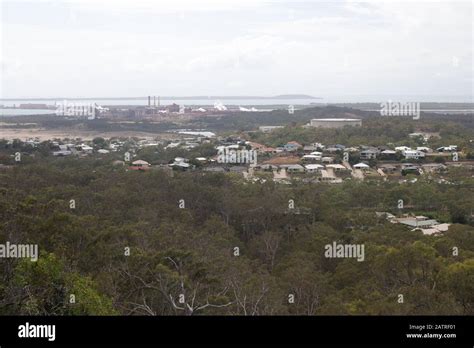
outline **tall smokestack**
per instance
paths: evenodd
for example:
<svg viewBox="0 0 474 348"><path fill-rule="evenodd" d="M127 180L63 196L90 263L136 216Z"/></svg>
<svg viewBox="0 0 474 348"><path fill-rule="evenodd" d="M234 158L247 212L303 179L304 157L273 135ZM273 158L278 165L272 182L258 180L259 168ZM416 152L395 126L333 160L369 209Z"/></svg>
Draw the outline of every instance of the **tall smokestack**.
<svg viewBox="0 0 474 348"><path fill-rule="evenodd" d="M154 106L156 109L156 96L154 96Z"/></svg>
<svg viewBox="0 0 474 348"><path fill-rule="evenodd" d="M151 98L152 97L148 96L148 107L152 106L151 105L150 102L151 104Z"/></svg>

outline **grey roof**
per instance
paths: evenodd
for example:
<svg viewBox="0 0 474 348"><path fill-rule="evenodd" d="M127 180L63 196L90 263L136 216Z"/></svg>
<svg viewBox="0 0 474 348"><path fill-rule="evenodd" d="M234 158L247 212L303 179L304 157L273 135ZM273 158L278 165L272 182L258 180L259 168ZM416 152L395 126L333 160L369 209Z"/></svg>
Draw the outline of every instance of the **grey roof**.
<svg viewBox="0 0 474 348"><path fill-rule="evenodd" d="M430 226L439 224L437 223L439 222L433 219L423 220L418 220L414 218L399 218L398 221L399 223L415 227Z"/></svg>

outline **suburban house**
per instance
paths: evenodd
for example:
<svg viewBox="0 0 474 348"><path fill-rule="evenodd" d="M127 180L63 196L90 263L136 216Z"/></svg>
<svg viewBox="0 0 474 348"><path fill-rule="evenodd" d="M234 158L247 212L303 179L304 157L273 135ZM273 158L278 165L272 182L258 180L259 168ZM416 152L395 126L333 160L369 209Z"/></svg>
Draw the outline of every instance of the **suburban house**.
<svg viewBox="0 0 474 348"><path fill-rule="evenodd" d="M393 174L397 171L397 167L393 165L387 164L381 164L383 165L379 165L379 167L384 173L389 174Z"/></svg>
<svg viewBox="0 0 474 348"><path fill-rule="evenodd" d="M150 165L151 164L146 161L142 160L137 160L133 162L132 163L133 166L142 167L149 167Z"/></svg>
<svg viewBox="0 0 474 348"><path fill-rule="evenodd" d="M327 152L331 153L335 153L339 151L342 151L343 149L333 146L329 146L331 147L328 147L324 150Z"/></svg>
<svg viewBox="0 0 474 348"><path fill-rule="evenodd" d="M78 146L78 147L83 153L90 154L93 152L93 148L87 145L83 144L79 145Z"/></svg>
<svg viewBox="0 0 474 348"><path fill-rule="evenodd" d="M288 173L300 173L304 172L305 168L301 165L297 164L293 164L291 165L282 165L279 167L284 168L285 168Z"/></svg>
<svg viewBox="0 0 474 348"><path fill-rule="evenodd" d="M341 172L346 171L349 169L344 166L345 165L337 164L329 164L325 167L328 169L332 169L336 172Z"/></svg>
<svg viewBox="0 0 474 348"><path fill-rule="evenodd" d="M402 217L396 217L392 214L385 212L376 212L377 217L384 217L392 223L399 223L405 225L409 227L413 227L412 231L420 230L425 235L438 235L443 232L448 231L450 224L444 223L440 223L436 220L423 216L413 216L405 215Z"/></svg>
<svg viewBox="0 0 474 348"><path fill-rule="evenodd" d="M174 169L185 171L195 166L190 165L192 164L187 163L188 161L188 159L180 157L176 157L173 163L168 166Z"/></svg>
<svg viewBox="0 0 474 348"><path fill-rule="evenodd" d="M251 146L252 150L256 150L257 152L262 154L265 153L276 153L276 149L274 148L265 146L265 145L254 142L246 142L246 144Z"/></svg>
<svg viewBox="0 0 474 348"><path fill-rule="evenodd" d="M418 175L420 174L419 167L412 164L404 164L401 172L403 176L407 175L408 174L413 174Z"/></svg>
<svg viewBox="0 0 474 348"><path fill-rule="evenodd" d="M393 160L396 158L397 154L397 152L393 150L384 150L380 152L380 159Z"/></svg>
<svg viewBox="0 0 474 348"><path fill-rule="evenodd" d="M263 147L265 148L260 149L260 153L261 152L265 154L275 154L279 151L275 148L271 147Z"/></svg>
<svg viewBox="0 0 474 348"><path fill-rule="evenodd" d="M450 152L457 151L457 146L455 145L448 145L450 146L446 146L438 148L437 149L438 152Z"/></svg>
<svg viewBox="0 0 474 348"><path fill-rule="evenodd" d="M132 161L132 166L129 168L132 170L147 170L150 168L151 164L143 160L137 160L133 162Z"/></svg>
<svg viewBox="0 0 474 348"><path fill-rule="evenodd" d="M329 163L327 164L333 163L334 159L335 158L329 157L322 157L321 161L323 162L321 163Z"/></svg>
<svg viewBox="0 0 474 348"><path fill-rule="evenodd" d="M318 148L316 146L312 145L307 145L303 147L303 151L307 153L308 152L312 152L317 150Z"/></svg>
<svg viewBox="0 0 474 348"><path fill-rule="evenodd" d="M180 163L187 162L189 161L185 158L180 157L176 157L174 160L175 163Z"/></svg>
<svg viewBox="0 0 474 348"><path fill-rule="evenodd" d="M306 172L311 173L315 173L320 172L325 168L324 165L318 164L308 164L304 166L306 167L305 168Z"/></svg>
<svg viewBox="0 0 474 348"><path fill-rule="evenodd" d="M363 160L367 160L376 159L377 156L379 152L377 149L367 149L360 152L360 159Z"/></svg>
<svg viewBox="0 0 474 348"><path fill-rule="evenodd" d="M302 160L304 161L311 162L321 161L322 157L323 156L318 155L314 155L310 154L311 155L306 155L302 156Z"/></svg>
<svg viewBox="0 0 474 348"><path fill-rule="evenodd" d="M366 170L370 169L370 166L364 163L359 163L353 166L355 169Z"/></svg>
<svg viewBox="0 0 474 348"><path fill-rule="evenodd" d="M296 151L300 148L302 148L302 145L299 143L295 141L291 141L289 142L283 146L284 150L290 152Z"/></svg>
<svg viewBox="0 0 474 348"><path fill-rule="evenodd" d="M319 178L321 182L332 183L341 183L342 181L342 179L335 176L330 172L326 170L321 170L321 177Z"/></svg>
<svg viewBox="0 0 474 348"><path fill-rule="evenodd" d="M179 170L185 171L191 168L191 166L190 164L183 161L184 162L175 162L169 165L171 168Z"/></svg>
<svg viewBox="0 0 474 348"><path fill-rule="evenodd" d="M390 222L403 224L412 227L428 227L439 224L438 221L429 218L424 216L405 216L407 217L396 218L392 220Z"/></svg>

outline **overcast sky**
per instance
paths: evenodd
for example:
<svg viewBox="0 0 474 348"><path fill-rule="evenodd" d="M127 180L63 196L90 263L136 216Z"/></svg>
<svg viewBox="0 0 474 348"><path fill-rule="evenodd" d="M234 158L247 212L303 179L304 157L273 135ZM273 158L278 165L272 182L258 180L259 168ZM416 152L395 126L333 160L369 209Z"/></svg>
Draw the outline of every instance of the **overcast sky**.
<svg viewBox="0 0 474 348"><path fill-rule="evenodd" d="M329 2L312 1L208 0L170 1L122 0L20 1L2 0L1 39L2 97L104 97L160 95L272 95L292 93L303 93L316 96L345 95L473 95L473 6L471 1L459 2L454 1L432 2L399 1L358 2L333 0Z"/></svg>

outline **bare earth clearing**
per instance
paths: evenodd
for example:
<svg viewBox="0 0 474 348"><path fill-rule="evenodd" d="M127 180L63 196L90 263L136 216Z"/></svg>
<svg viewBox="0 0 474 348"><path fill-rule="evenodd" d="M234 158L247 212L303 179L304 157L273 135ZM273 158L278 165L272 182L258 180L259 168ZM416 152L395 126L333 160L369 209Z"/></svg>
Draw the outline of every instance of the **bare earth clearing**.
<svg viewBox="0 0 474 348"><path fill-rule="evenodd" d="M176 135L171 133L152 133L132 131L117 131L107 132L91 131L68 129L58 129L50 130L42 128L4 128L0 126L0 139L6 139L8 140L19 139L24 141L30 138L38 138L42 141L58 138L60 139L67 138L81 138L85 140L91 140L96 137L110 138L115 137L136 137L149 139L153 139L158 137L162 139L171 139L176 138Z"/></svg>

